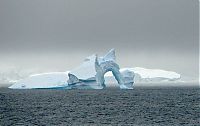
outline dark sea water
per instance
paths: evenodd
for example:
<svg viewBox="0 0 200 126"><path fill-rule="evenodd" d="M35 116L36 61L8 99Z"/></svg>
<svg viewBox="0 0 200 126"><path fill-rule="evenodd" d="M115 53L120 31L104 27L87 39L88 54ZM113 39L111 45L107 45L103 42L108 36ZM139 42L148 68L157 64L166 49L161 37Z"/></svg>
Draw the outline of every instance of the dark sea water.
<svg viewBox="0 0 200 126"><path fill-rule="evenodd" d="M103 125L107 126L111 125L146 126L155 126L188 125L186 126L200 125L200 92L199 88L186 87L188 88L136 88L132 90L109 89L103 90L36 90L13 90L4 88L0 88L0 126L5 126L9 125L13 126L20 125L45 125L49 126L54 125L72 125L76 126L89 125Z"/></svg>

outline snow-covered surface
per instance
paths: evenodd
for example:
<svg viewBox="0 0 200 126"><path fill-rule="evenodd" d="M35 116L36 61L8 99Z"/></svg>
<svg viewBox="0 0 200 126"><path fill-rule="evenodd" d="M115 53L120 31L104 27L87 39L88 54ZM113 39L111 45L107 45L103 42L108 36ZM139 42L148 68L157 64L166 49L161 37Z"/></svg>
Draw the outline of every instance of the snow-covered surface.
<svg viewBox="0 0 200 126"><path fill-rule="evenodd" d="M51 73L47 73L31 75L30 77L20 80L16 83L9 87L9 88L14 89L26 89L43 88L54 88L65 87L69 84L67 84L68 76L68 72L53 72Z"/></svg>
<svg viewBox="0 0 200 126"><path fill-rule="evenodd" d="M135 75L134 79L134 83L150 83L154 82L152 83L167 82L175 82L177 81L181 78L180 74L176 73L177 72L163 70L159 69L148 69L140 67L136 67L132 68L123 68L119 70L121 71L119 72L124 73L122 72L128 70L134 73ZM115 83L115 81L111 72L108 72L106 75L106 82L109 83Z"/></svg>
<svg viewBox="0 0 200 126"><path fill-rule="evenodd" d="M177 72L163 70L157 69L148 69L139 67L136 67L132 68L128 68L129 70L135 72L133 73L139 74L141 78L166 78L170 80L175 80L180 79L181 75L180 77L180 74L176 73ZM126 69L125 67L124 69ZM123 70L122 68L121 70Z"/></svg>
<svg viewBox="0 0 200 126"><path fill-rule="evenodd" d="M96 74L95 65L94 66L95 62L96 55L92 55L92 56L87 57L81 65L74 69L70 71L70 74L72 74L76 76L78 78L84 80L90 79L94 78Z"/></svg>

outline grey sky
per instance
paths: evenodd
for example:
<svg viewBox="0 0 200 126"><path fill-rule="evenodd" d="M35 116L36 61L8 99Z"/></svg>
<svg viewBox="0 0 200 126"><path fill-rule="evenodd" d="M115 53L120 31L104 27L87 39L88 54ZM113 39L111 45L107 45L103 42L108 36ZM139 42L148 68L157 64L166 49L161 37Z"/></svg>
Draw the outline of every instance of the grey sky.
<svg viewBox="0 0 200 126"><path fill-rule="evenodd" d="M198 79L199 49L199 43L198 39L199 33L199 8L198 0L0 0L0 67L4 68L12 66L18 67L24 70L34 68L40 71L62 71L72 69L82 62L84 58L92 53L98 53L102 54L112 48L116 48L117 60L122 67L133 67L138 66L150 68L157 68L175 71L193 79Z"/></svg>

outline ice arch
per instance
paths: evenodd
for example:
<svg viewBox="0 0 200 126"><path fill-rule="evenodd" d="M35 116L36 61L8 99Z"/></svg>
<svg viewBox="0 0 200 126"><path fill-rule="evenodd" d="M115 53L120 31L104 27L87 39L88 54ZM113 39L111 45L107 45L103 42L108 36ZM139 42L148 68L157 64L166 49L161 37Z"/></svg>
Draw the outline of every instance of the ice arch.
<svg viewBox="0 0 200 126"><path fill-rule="evenodd" d="M123 76L122 75L119 70L120 70L119 66L115 61L115 53L114 49L113 49L109 51L104 57L98 58L98 56L96 56L95 61L95 66L96 74L95 76L97 84L103 87L104 88L106 87L105 83L105 79L104 76L107 72L111 71L113 75L117 81L121 89L128 89L131 87L127 87L125 84L125 81Z"/></svg>
<svg viewBox="0 0 200 126"><path fill-rule="evenodd" d="M67 75L69 75L68 86L74 88L84 88L91 89L89 88L96 89L102 89L106 87L105 82L104 74L110 71L111 71L118 83L120 88L123 89L133 89L134 77L134 73L129 71L130 70L120 71L119 72L120 68L119 66L116 62L115 51L114 49L111 49L106 55L102 57L98 57L97 55L94 55L87 57L81 65L73 70Z"/></svg>
<svg viewBox="0 0 200 126"><path fill-rule="evenodd" d="M105 82L104 74L110 71L111 71L113 75L117 81L120 86L120 88L126 88L126 86L124 84L124 79L119 70L119 68L120 70L119 65L117 65L114 61L110 60L107 61L105 60L104 61L99 63L98 58L97 56L95 62L96 76L95 74L97 84L98 84L104 88L106 87ZM105 59L107 58L103 58Z"/></svg>

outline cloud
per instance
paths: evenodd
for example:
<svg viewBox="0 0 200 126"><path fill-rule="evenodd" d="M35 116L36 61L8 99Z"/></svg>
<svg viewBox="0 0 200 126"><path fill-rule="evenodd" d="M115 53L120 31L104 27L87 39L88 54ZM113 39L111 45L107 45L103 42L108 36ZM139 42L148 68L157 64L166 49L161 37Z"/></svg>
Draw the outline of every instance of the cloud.
<svg viewBox="0 0 200 126"><path fill-rule="evenodd" d="M198 78L199 50L199 34L198 28L199 14L198 1L178 0L158 1L154 2L146 0L128 0L124 1L118 0L97 0L99 1L91 0L78 1L64 0L38 0L30 1L22 0L14 1L0 0L0 15L1 19L0 26L0 56L1 64L14 66L23 70L36 68L37 72L42 71L46 72L51 71L61 71L71 69L78 65L87 56L94 53L102 54L111 48L115 48L117 52L119 64L123 66L138 66L150 68L157 68L170 70L179 72L186 76L190 76Z"/></svg>

